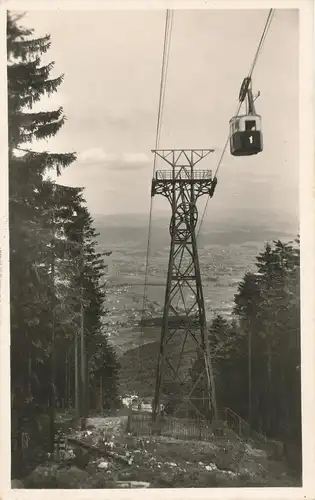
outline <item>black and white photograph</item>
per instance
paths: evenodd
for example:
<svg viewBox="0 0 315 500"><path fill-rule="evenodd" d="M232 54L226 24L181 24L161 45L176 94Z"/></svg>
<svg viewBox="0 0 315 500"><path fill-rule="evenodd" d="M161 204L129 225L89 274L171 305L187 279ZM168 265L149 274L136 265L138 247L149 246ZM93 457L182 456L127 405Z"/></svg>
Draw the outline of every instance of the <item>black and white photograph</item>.
<svg viewBox="0 0 315 500"><path fill-rule="evenodd" d="M312 119L302 113L308 98L313 111L311 84L301 77L303 42L315 4L307 0L299 2L248 2L239 9L237 1L195 8L163 2L161 7L115 8L75 8L29 8L21 1L18 8L5 7L6 95L7 159L7 236L2 239L1 275L7 255L7 324L2 313L2 346L7 330L8 409L3 420L10 445L9 457L9 483L12 490L117 489L171 489L184 489L182 497L201 489L209 492L237 489L237 499L247 489L268 488L295 489L297 498L312 499L304 490L311 463L305 455L314 441L307 424L314 398L314 371L310 363L315 324L306 325L314 309L314 256L314 218L311 212L314 175L309 143L314 140L300 131L311 133Z"/></svg>

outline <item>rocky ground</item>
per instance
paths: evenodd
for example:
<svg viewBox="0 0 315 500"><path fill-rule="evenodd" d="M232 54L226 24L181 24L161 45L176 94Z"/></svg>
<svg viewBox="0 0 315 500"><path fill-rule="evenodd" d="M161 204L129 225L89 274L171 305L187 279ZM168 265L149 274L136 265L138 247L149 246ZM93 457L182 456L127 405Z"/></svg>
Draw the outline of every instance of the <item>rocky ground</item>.
<svg viewBox="0 0 315 500"><path fill-rule="evenodd" d="M61 489L70 488L161 488L200 487L296 486L294 478L289 475L284 460L276 460L264 450L258 449L248 442L242 442L237 439L216 438L211 442L185 441L168 437L156 436L139 437L126 432L127 417L90 418L89 419L85 430L69 430L66 451L60 451L59 456L47 457L46 461L39 465L20 483L13 483L12 487Z"/></svg>

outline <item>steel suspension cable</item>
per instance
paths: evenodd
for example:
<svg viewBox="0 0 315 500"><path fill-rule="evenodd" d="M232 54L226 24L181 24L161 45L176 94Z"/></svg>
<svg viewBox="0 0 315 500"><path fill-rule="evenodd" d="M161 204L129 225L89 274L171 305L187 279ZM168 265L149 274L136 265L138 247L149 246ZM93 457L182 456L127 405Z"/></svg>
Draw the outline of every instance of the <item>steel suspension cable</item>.
<svg viewBox="0 0 315 500"><path fill-rule="evenodd" d="M173 19L173 12L167 9L166 15L164 39L162 63L158 109L157 125L156 130L155 149L158 149L160 139L162 123L165 95L165 91L167 78L168 66ZM148 275L148 269L150 249L151 239L153 198L151 195L150 203L148 233L145 267L144 282L144 288L141 319L141 345L143 344L144 322L146 309L147 299ZM156 166L156 155L154 155L153 168L153 173L152 177L154 177Z"/></svg>
<svg viewBox="0 0 315 500"><path fill-rule="evenodd" d="M156 132L155 149L157 149L159 144L162 124L163 110L164 109L165 93L167 77L170 48L170 45L172 32L173 16L173 12L167 9L166 16L165 29L164 42L162 64L160 87L159 103L158 108L158 114ZM156 161L156 155L154 155L153 174L155 173Z"/></svg>
<svg viewBox="0 0 315 500"><path fill-rule="evenodd" d="M251 78L258 59L264 43L269 29L271 24L274 13L274 9L270 9L269 12L265 25L255 56L251 67L249 72L248 77Z"/></svg>
<svg viewBox="0 0 315 500"><path fill-rule="evenodd" d="M162 125L162 120L164 107L167 76L168 72L169 58L171 43L172 32L173 22L173 11L169 11L169 19L168 40L167 47L165 57L165 65L164 82L162 87L160 88L162 89L161 96L161 104L159 114L160 118L158 131L156 139L156 149L158 148L160 140L160 137ZM156 154L154 158L155 160L154 167L156 163Z"/></svg>

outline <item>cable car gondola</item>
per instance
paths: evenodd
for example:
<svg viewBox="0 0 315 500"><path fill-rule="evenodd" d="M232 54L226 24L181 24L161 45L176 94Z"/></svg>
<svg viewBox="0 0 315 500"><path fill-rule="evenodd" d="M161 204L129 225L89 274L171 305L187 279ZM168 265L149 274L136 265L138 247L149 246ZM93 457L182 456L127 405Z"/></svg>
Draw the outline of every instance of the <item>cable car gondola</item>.
<svg viewBox="0 0 315 500"><path fill-rule="evenodd" d="M261 115L256 114L251 87L251 77L246 77L243 82L240 90L239 99L241 104L247 96L247 114L234 116L230 121L230 151L233 156L245 156L259 154L263 149L263 143L261 127Z"/></svg>

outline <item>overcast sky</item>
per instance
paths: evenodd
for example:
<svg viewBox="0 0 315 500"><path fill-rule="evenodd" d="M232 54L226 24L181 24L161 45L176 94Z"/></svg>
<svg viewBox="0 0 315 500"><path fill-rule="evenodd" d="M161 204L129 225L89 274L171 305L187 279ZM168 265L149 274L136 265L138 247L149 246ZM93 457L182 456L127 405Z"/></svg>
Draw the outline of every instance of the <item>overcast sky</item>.
<svg viewBox="0 0 315 500"><path fill-rule="evenodd" d="M63 184L86 187L85 195L91 214L148 212L153 159L150 149L154 148L165 21L165 11L62 11L56 12L29 12L23 20L23 24L34 28L36 37L51 33L52 46L44 61L55 60L54 75L65 73L65 79L57 95L41 104L46 107L64 106L68 121L55 138L37 146L51 151L78 152L78 161L66 170L58 181ZM236 109L240 84L248 72L268 14L268 10L222 11L218 10L196 11L177 11L174 15L160 148L215 148L215 152L200 164L200 168L216 168L228 133L229 120ZM277 10L253 76L253 90L261 93L256 103L257 112L263 116L264 150L260 155L244 158L233 158L227 149L222 165L216 194L211 202L213 211L228 213L239 210L276 212L280 218L290 216L296 219L298 208L298 12L294 10ZM155 210L166 209L162 200L155 200Z"/></svg>

